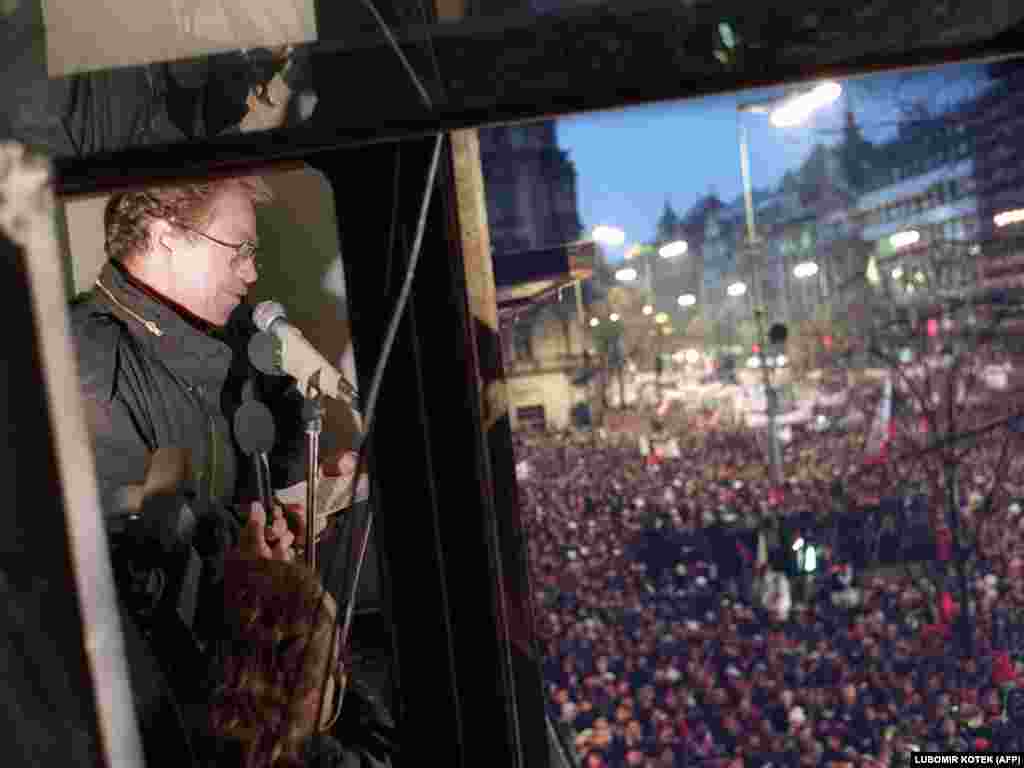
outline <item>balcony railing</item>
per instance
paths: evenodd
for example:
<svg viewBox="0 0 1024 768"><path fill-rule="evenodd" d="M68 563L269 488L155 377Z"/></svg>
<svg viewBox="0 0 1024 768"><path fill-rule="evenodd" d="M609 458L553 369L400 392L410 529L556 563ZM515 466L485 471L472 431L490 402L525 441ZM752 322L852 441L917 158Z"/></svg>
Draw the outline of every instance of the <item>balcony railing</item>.
<svg viewBox="0 0 1024 768"><path fill-rule="evenodd" d="M534 358L522 358L505 362L505 369L506 375L523 375L547 373L562 373L574 371L584 365L584 358L582 354L560 354Z"/></svg>

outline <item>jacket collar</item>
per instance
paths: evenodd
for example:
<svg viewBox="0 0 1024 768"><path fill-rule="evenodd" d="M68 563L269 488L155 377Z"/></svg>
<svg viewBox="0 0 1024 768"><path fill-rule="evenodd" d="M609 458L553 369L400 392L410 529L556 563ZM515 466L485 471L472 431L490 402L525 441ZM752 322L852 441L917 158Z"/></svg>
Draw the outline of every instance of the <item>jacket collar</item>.
<svg viewBox="0 0 1024 768"><path fill-rule="evenodd" d="M94 291L95 298L112 309L113 313L126 324L131 333L177 374L192 383L208 382L219 387L227 377L232 355L231 347L226 343L224 331L201 319L157 293L113 261L108 261L102 269Z"/></svg>

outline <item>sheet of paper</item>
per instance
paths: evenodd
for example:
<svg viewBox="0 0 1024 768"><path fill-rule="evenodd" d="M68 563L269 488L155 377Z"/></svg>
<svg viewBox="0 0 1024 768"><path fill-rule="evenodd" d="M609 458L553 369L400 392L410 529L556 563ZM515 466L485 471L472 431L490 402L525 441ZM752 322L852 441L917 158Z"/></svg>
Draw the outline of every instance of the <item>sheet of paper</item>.
<svg viewBox="0 0 1024 768"><path fill-rule="evenodd" d="M328 517L337 513L350 506L351 476L329 477L321 473L318 480L317 491L317 509L315 515L317 536L326 528ZM307 485L306 480L284 489L278 490L274 493L283 504L302 504L306 503ZM358 502L367 500L369 493L369 477L364 474L360 479L354 501Z"/></svg>

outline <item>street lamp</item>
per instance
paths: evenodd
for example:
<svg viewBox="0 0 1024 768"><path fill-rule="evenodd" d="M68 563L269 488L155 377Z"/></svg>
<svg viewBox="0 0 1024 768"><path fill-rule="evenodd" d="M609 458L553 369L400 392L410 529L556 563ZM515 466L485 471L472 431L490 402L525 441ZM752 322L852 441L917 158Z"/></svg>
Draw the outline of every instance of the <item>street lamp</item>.
<svg viewBox="0 0 1024 768"><path fill-rule="evenodd" d="M737 116L748 242L750 248L751 276L758 295L762 293L760 282L757 274L753 249L758 241L755 222L750 173L749 146L747 131L739 113L746 112L771 112L771 123L777 127L789 127L802 123L815 111L835 101L843 91L838 83L826 82L807 92L779 100L737 105ZM777 488L782 484L781 450L777 432L778 399L767 367L763 367L762 371L767 403L771 476L773 485ZM762 349L766 348L763 308L755 312ZM740 291L737 283L728 288L730 296L742 296L746 291L746 286Z"/></svg>
<svg viewBox="0 0 1024 768"><path fill-rule="evenodd" d="M804 262L795 266L793 271L795 278L802 279L812 277L819 273L819 266L814 262Z"/></svg>
<svg viewBox="0 0 1024 768"><path fill-rule="evenodd" d="M688 244L684 241L678 240L669 243L663 246L659 250L659 255L663 258L668 259L682 255L686 253L688 249Z"/></svg>
<svg viewBox="0 0 1024 768"><path fill-rule="evenodd" d="M642 311L643 315L648 316L652 314L654 309L651 304L647 304L643 306Z"/></svg>
<svg viewBox="0 0 1024 768"><path fill-rule="evenodd" d="M609 317L610 321L614 323L618 321L621 317L616 313L612 313Z"/></svg>
<svg viewBox="0 0 1024 768"><path fill-rule="evenodd" d="M617 270L615 274L616 279L622 282L631 282L637 279L638 274L636 269L629 267Z"/></svg>
<svg viewBox="0 0 1024 768"><path fill-rule="evenodd" d="M689 307L695 305L697 300L695 294L684 294L679 296L677 302L682 307Z"/></svg>
<svg viewBox="0 0 1024 768"><path fill-rule="evenodd" d="M1007 211L1001 212L995 215L993 220L997 227L1004 227L1014 223L1018 223L1024 221L1024 209L1015 209Z"/></svg>
<svg viewBox="0 0 1024 768"><path fill-rule="evenodd" d="M727 294L732 297L740 297L746 294L747 290L747 286L743 281L738 281L731 284L727 287Z"/></svg>
<svg viewBox="0 0 1024 768"><path fill-rule="evenodd" d="M770 120L773 125L780 128L791 127L801 124L815 111L832 103L838 99L842 92L841 86L834 82L825 82L810 91L792 98L771 112Z"/></svg>
<svg viewBox="0 0 1024 768"><path fill-rule="evenodd" d="M605 245L614 247L621 246L625 241L625 234L623 230L619 228L607 225L599 225L592 230L592 238L596 241Z"/></svg>
<svg viewBox="0 0 1024 768"><path fill-rule="evenodd" d="M920 233L915 229L896 233L890 236L890 243L893 248L897 249L909 246L917 243L920 239Z"/></svg>
<svg viewBox="0 0 1024 768"><path fill-rule="evenodd" d="M591 327L596 327L600 325L600 321L598 318L594 317L595 318L591 318L590 323L589 323Z"/></svg>

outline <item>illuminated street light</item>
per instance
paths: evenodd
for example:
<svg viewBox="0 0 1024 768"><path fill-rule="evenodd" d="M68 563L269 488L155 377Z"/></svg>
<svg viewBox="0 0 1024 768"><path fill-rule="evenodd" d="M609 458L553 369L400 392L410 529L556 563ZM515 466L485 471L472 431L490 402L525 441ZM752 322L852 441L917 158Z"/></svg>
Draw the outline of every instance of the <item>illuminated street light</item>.
<svg viewBox="0 0 1024 768"><path fill-rule="evenodd" d="M622 282L631 282L637 279L638 273L636 269L629 267L618 270L615 274L616 279Z"/></svg>
<svg viewBox="0 0 1024 768"><path fill-rule="evenodd" d="M600 322L598 318L595 317L590 319L590 325L591 327L595 327L599 326Z"/></svg>
<svg viewBox="0 0 1024 768"><path fill-rule="evenodd" d="M1018 223L1024 221L1024 209L1015 209L996 214L994 217L994 222L997 227L1003 227L1014 223Z"/></svg>
<svg viewBox="0 0 1024 768"><path fill-rule="evenodd" d="M819 270L818 265L814 262L804 262L795 266L793 271L795 276L799 279L811 277L817 274Z"/></svg>
<svg viewBox="0 0 1024 768"><path fill-rule="evenodd" d="M669 318L668 314L664 312L660 312L655 316L654 321L659 324L662 324L668 322Z"/></svg>
<svg viewBox="0 0 1024 768"><path fill-rule="evenodd" d="M892 270L892 277L894 280L898 280L902 278L904 273L902 267L897 267Z"/></svg>
<svg viewBox="0 0 1024 768"><path fill-rule="evenodd" d="M652 314L654 309L652 305L646 303L642 309L643 315L648 316Z"/></svg>
<svg viewBox="0 0 1024 768"><path fill-rule="evenodd" d="M914 276L914 279L919 283L924 283L926 278L924 273L921 271L917 271Z"/></svg>
<svg viewBox="0 0 1024 768"><path fill-rule="evenodd" d="M625 234L623 230L616 227L601 225L594 228L592 232L592 238L596 241L605 245L616 247L622 245L625 240Z"/></svg>
<svg viewBox="0 0 1024 768"><path fill-rule="evenodd" d="M794 97L772 111L770 118L771 123L777 127L791 127L801 124L816 110L835 102L842 93L842 89L839 84L831 81L823 83L807 93Z"/></svg>
<svg viewBox="0 0 1024 768"><path fill-rule="evenodd" d="M732 297L740 297L746 294L747 288L746 284L741 281L728 285L727 294Z"/></svg>
<svg viewBox="0 0 1024 768"><path fill-rule="evenodd" d="M692 365L698 363L700 359L700 353L695 349L690 349L685 352L685 358L686 362Z"/></svg>
<svg viewBox="0 0 1024 768"><path fill-rule="evenodd" d="M620 318L620 317L618 313L612 313L609 318L612 323L617 322Z"/></svg>
<svg viewBox="0 0 1024 768"><path fill-rule="evenodd" d="M659 250L659 255L663 258L667 259L682 255L687 252L688 246L685 241L677 240L662 246Z"/></svg>
<svg viewBox="0 0 1024 768"><path fill-rule="evenodd" d="M916 230L908 230L910 231L899 232L890 236L890 243L893 248L900 248L915 244L920 240L920 233Z"/></svg>
<svg viewBox="0 0 1024 768"><path fill-rule="evenodd" d="M678 304L682 307L687 307L695 305L696 301L696 296L692 294L684 294L678 297Z"/></svg>

